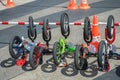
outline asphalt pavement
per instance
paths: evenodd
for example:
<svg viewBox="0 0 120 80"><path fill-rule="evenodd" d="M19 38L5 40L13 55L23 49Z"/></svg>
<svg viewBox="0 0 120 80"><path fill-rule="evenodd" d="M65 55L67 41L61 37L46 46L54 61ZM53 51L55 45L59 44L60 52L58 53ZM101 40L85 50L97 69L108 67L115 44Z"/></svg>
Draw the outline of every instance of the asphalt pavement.
<svg viewBox="0 0 120 80"><path fill-rule="evenodd" d="M89 68L85 71L79 71L75 69L74 64L74 59L68 58L67 59L69 64L66 68L61 67L57 67L53 64L52 55L44 55L44 63L41 65L35 70L31 70L29 66L29 63L22 67L16 66L15 64L15 60L11 59L9 52L8 46L11 38L15 35L24 36L28 39L27 34L27 24L26 26L18 25L0 25L0 75L0 80L63 80L91 80L111 80L115 79L116 80L120 80L120 61L116 60L110 59L110 62L111 68L109 72L103 72L99 71L96 69L97 65L96 58L93 57L88 59L89 64ZM79 21L83 22L86 16L90 17L90 18L92 22L93 15L97 15L100 22L106 22L109 15L113 15L116 21L120 22L120 4L119 6L120 1L118 0L89 0L89 5L92 7L88 10L79 10L81 9L75 10L67 10L67 6L69 2L69 0L32 0L26 1L22 0L18 1L19 0L14 0L15 4L16 2L16 7L12 8L7 8L4 6L5 2L5 0L1 0L0 7L1 7L0 12L0 21L28 21L28 16L33 16L34 20L35 21L39 21L37 22L43 21L44 18L48 18L50 22L56 22L60 20L60 15L65 12L69 15L70 22ZM75 45L84 42L83 39L82 35L83 31L83 26L78 26L76 27L72 25L70 27L71 31L70 35L67 40L71 42ZM51 47L52 49L53 44L62 36L60 32L60 28L55 26L51 25L52 29L52 40L50 41ZM118 54L120 51L119 49L120 47L119 43L120 37L119 38L120 32L120 27L116 27L117 33L117 38L115 42L114 43L117 47L117 49ZM36 40L36 42L40 42L45 43L42 38L41 31L42 26L37 26L37 32L38 36ZM104 30L106 26L107 25L99 25L101 31L102 39L104 39ZM77 0L77 4L80 5L79 0Z"/></svg>

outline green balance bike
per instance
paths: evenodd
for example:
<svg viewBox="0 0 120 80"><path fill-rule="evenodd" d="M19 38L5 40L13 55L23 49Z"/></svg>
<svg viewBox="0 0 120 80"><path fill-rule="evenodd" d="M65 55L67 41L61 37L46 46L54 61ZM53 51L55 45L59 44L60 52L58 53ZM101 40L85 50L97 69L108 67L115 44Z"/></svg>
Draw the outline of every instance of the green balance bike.
<svg viewBox="0 0 120 80"><path fill-rule="evenodd" d="M53 48L53 56L54 62L57 66L58 65L64 60L65 60L65 56L70 54L71 53L73 57L74 54L72 54L75 50L75 47L72 43L68 42L67 37L68 37L70 33L69 22L68 14L64 13L61 15L60 23L61 31L62 35L66 38L64 39L60 38L59 41L55 42Z"/></svg>

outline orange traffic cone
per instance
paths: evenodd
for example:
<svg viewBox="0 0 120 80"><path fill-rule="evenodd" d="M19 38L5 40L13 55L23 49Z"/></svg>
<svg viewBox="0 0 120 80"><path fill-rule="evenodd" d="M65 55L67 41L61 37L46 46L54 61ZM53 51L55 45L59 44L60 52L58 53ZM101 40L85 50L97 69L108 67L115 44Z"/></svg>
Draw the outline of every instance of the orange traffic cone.
<svg viewBox="0 0 120 80"><path fill-rule="evenodd" d="M70 0L69 4L67 8L71 10L74 9L78 9L78 5L76 4L76 0Z"/></svg>
<svg viewBox="0 0 120 80"><path fill-rule="evenodd" d="M93 39L92 37L92 42L89 44L94 45L95 49L94 47L95 50L95 53L97 53L100 39L100 31L98 23L98 19L96 15L93 16L92 29L92 35Z"/></svg>
<svg viewBox="0 0 120 80"><path fill-rule="evenodd" d="M89 9L90 7L88 4L88 0L80 0L80 9Z"/></svg>
<svg viewBox="0 0 120 80"><path fill-rule="evenodd" d="M92 36L97 37L101 36L100 35L100 31L98 23L98 19L96 15L93 16L92 29Z"/></svg>
<svg viewBox="0 0 120 80"><path fill-rule="evenodd" d="M9 7L14 7L15 6L15 2L14 4L13 0L7 0L7 2L6 7L11 8Z"/></svg>

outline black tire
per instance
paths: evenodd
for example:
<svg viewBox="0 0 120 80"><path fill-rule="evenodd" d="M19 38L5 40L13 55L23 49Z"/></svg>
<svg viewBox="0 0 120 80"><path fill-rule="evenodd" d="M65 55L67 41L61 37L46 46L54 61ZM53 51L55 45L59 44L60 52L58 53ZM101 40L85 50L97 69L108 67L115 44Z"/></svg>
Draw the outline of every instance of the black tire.
<svg viewBox="0 0 120 80"><path fill-rule="evenodd" d="M18 52L18 50L19 52L21 48L17 48L18 45L19 47L19 45L22 41L22 39L18 36L14 36L11 40L9 44L9 50L10 54L12 57L13 58L18 59L21 55L20 51L19 54ZM14 43L16 46L16 48L13 48ZM17 53L15 52L16 50L17 52Z"/></svg>
<svg viewBox="0 0 120 80"><path fill-rule="evenodd" d="M28 37L33 43L37 36L36 28L35 30L34 33L35 31L34 35L35 34L32 38L29 28L28 31Z"/></svg>
<svg viewBox="0 0 120 80"><path fill-rule="evenodd" d="M107 28L108 34L108 38L111 39L113 38L113 33L112 29L114 28L114 18L111 14L108 18L107 23Z"/></svg>
<svg viewBox="0 0 120 80"><path fill-rule="evenodd" d="M107 48L106 44L104 40L102 40L99 44L98 53L97 60L99 68L103 71L107 69L108 65L108 59L107 52L106 48Z"/></svg>
<svg viewBox="0 0 120 80"><path fill-rule="evenodd" d="M37 54L38 52L40 54L38 47L37 46L31 50L29 56L29 61L31 66L33 70L37 68L40 62L38 61L41 59L43 58L39 58L43 56L41 55L38 57Z"/></svg>
<svg viewBox="0 0 120 80"><path fill-rule="evenodd" d="M63 13L61 16L60 21L61 32L63 36L67 38L69 36L70 32L69 22L69 18L67 13Z"/></svg>
<svg viewBox="0 0 120 80"><path fill-rule="evenodd" d="M86 58L81 58L83 54L82 53L83 49L82 51L83 48L79 45L77 45L76 48L76 50L74 54L74 62L76 69L81 70L86 70L88 67L88 63Z"/></svg>
<svg viewBox="0 0 120 80"><path fill-rule="evenodd" d="M90 20L87 16L84 21L84 27L83 36L84 40L86 43L90 43L92 40L92 32L90 22Z"/></svg>
<svg viewBox="0 0 120 80"><path fill-rule="evenodd" d="M34 25L32 16L29 16L29 27L30 33L33 38L34 35Z"/></svg>
<svg viewBox="0 0 120 80"><path fill-rule="evenodd" d="M30 40L34 41L35 40L37 36L36 27L34 24L34 22L32 16L29 16L29 21L28 32L28 36Z"/></svg>
<svg viewBox="0 0 120 80"><path fill-rule="evenodd" d="M44 22L43 26L42 37L43 35L43 40L48 42L49 41L51 40L51 31L49 27L49 23L48 19L44 19L43 24Z"/></svg>
<svg viewBox="0 0 120 80"><path fill-rule="evenodd" d="M62 58L61 49L61 47L58 42L55 42L53 48L53 59L55 64L58 65L59 65ZM59 51L59 55L57 55L58 49Z"/></svg>

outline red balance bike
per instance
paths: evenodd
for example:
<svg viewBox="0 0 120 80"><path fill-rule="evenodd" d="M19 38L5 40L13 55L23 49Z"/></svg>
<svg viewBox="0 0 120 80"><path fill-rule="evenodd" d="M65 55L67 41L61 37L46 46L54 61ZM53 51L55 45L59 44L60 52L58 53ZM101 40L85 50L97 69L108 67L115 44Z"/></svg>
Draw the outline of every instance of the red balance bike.
<svg viewBox="0 0 120 80"><path fill-rule="evenodd" d="M77 45L74 57L75 67L79 70L85 70L89 67L88 66L87 58L92 55L97 56L97 60L99 69L103 71L108 71L110 70L109 59L110 55L111 57L111 52L113 53L112 55L117 55L118 58L119 56L119 54L115 54L114 52L115 52L116 47L111 44L115 41L116 35L116 30L114 26L114 19L112 15L108 17L107 25L105 29L105 36L106 40L103 40L99 41L100 36L94 36L92 31L96 31L98 32L94 34L97 35L95 34L100 34L99 31L96 30L99 30L98 27L99 26L91 27L90 20L88 17L85 18L84 23L84 29L83 34L84 40L87 44L88 45L83 44L79 45Z"/></svg>
<svg viewBox="0 0 120 80"><path fill-rule="evenodd" d="M39 42L39 43L34 42L35 38L36 40L37 35L36 31L36 27L33 23L33 19L30 15L29 19L28 34L28 36L31 41L29 41L23 37L21 38L18 36L14 36L10 42L9 46L9 50L10 54L12 57L12 58L17 59L16 65L17 64L18 66L22 66L25 65L27 60L27 56L29 55L29 59L30 65L32 68L32 69L36 69L38 65L43 63L43 53L47 53L45 52L49 51L48 44L43 44ZM50 29L46 30L46 26L47 20L44 20L44 24L42 29L43 29L42 33L44 37L42 38L48 43L49 40L50 42L51 36Z"/></svg>

